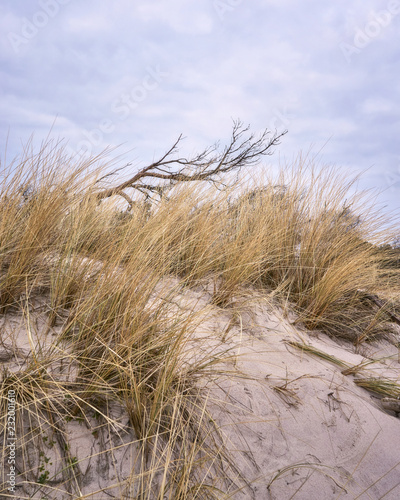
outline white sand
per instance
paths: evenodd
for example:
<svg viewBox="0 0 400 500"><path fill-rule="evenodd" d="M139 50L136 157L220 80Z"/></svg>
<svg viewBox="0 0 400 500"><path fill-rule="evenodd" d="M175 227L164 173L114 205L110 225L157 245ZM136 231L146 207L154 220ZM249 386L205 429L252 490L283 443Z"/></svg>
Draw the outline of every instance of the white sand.
<svg viewBox="0 0 400 500"><path fill-rule="evenodd" d="M203 349L234 347L237 357L224 366L241 373L246 377L227 377L212 388L209 405L217 422L222 428L225 443L233 454L238 474L237 485L242 485L239 476L244 478L248 485L238 492L234 484L226 490L235 499L315 500L348 499L375 499L400 500L400 420L394 412L384 411L378 395L373 395L354 383L354 378L385 376L400 383L400 368L396 348L385 341L364 347L357 353L350 343L330 340L325 334L304 331L293 325L264 300L255 298L242 307L233 319L233 309L222 309L209 305L210 296L201 289L183 292L177 300L185 308L198 310L202 317L196 330L196 343L204 341ZM71 421L65 426L71 442L71 455L81 460L79 467L84 477L82 493L95 500L111 498L99 490L124 479L129 472L135 452L134 446L118 448L114 452L93 457L85 461L86 457L101 451L91 431L78 422ZM288 345L286 341L306 342L352 366L368 359L385 359L369 365L355 376L341 374L343 368ZM8 345L6 330L18 328L17 347L29 352L30 348L24 320L15 316L3 329L3 342ZM120 446L121 442L116 434L108 436L108 446ZM121 430L128 424L127 415L120 414ZM53 457L52 474L57 468L57 457ZM15 368L15 362L4 361Z"/></svg>

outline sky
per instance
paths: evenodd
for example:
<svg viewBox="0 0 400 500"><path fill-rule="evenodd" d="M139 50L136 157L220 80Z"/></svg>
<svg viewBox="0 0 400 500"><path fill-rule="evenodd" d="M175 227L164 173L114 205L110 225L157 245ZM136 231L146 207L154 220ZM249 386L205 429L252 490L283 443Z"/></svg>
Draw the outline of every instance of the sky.
<svg viewBox="0 0 400 500"><path fill-rule="evenodd" d="M2 0L0 7L0 157L7 148L7 161L18 155L33 133L36 144L49 135L66 140L68 151L85 155L98 153L108 146L120 146L117 151L126 153L137 169L143 167L166 151L181 133L186 136L181 152L189 156L220 140L222 145L229 140L233 120L240 119L256 133L266 128L279 131L289 130L266 165L291 164L301 151L316 155L320 165L335 165L350 177L362 172L359 188L380 190L377 202L387 211L399 211L400 205L400 0L296 0L130 0Z"/></svg>

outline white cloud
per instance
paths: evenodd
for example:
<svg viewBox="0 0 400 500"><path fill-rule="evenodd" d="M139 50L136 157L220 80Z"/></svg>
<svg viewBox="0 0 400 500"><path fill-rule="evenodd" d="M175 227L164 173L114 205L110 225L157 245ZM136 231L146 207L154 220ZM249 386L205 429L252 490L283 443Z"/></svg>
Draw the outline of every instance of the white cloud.
<svg viewBox="0 0 400 500"><path fill-rule="evenodd" d="M207 34L211 32L214 22L210 11L205 3L192 0L171 0L167 2L160 2L157 0L148 0L145 2L138 3L135 10L142 20L149 22L158 22L166 25L178 33L184 34L195 35Z"/></svg>
<svg viewBox="0 0 400 500"><path fill-rule="evenodd" d="M19 30L22 17L31 18L38 6L14 1L0 7L0 61L1 65L0 90L2 97L0 131L3 137L11 127L10 148L15 148L36 129L38 137L46 135L56 115L55 134L65 134L73 147L98 128L102 120L111 120L115 126L112 132L103 134L101 145L127 143L126 148L137 147L137 155L146 159L167 148L180 132L189 137L184 147L190 150L199 149L217 140L229 137L232 119L240 118L256 131L266 127L289 128L289 133L278 150L291 158L314 143L317 150L329 141L322 154L329 162L366 168L374 164L382 185L386 182L378 171L397 171L399 151L395 128L400 119L400 87L397 76L398 47L394 20L381 36L374 39L347 62L340 48L340 42L353 43L356 29L369 22L371 12L384 8L378 0L340 0L328 6L316 0L311 0L305 4L293 1L239 2L220 20L211 1L184 0L133 2L129 0L110 2L87 0L81 3L71 2L61 8L56 16L27 43L19 55L13 52L7 39L7 30ZM158 67L167 74L124 119L112 111L112 103L143 83L148 67Z"/></svg>
<svg viewBox="0 0 400 500"><path fill-rule="evenodd" d="M95 14L91 12L83 16L79 16L76 14L68 18L65 28L70 32L72 36L77 34L82 36L82 34L86 35L90 34L91 35L98 33L100 35L111 28L110 27L109 19L99 13Z"/></svg>
<svg viewBox="0 0 400 500"><path fill-rule="evenodd" d="M377 113L382 114L388 114L392 113L396 110L397 106L396 104L387 99L379 97L377 98L372 97L366 99L362 104L362 112L366 114L373 114Z"/></svg>

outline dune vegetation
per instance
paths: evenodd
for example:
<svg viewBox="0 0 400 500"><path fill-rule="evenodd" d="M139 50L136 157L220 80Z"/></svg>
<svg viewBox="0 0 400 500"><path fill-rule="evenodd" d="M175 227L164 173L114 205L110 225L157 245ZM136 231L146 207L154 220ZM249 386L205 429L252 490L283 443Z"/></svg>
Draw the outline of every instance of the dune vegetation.
<svg viewBox="0 0 400 500"><path fill-rule="evenodd" d="M84 471L69 442L69 425L89 429L94 439L87 455L103 457L104 467L112 468L115 455L129 448L126 460L127 479L108 485L121 498L151 499L232 498L240 480L232 453L225 448L223 434L210 410L209 387L222 377L241 375L229 372L225 362L233 357L228 332L217 342L195 334L202 312L195 308L179 308L179 299L187 289L208 290L213 306L232 311L254 293L265 296L307 329L323 331L334 338L345 338L358 346L381 337L397 342L393 327L400 315L399 252L391 245L399 228L358 194L351 194L355 180L346 181L332 168L317 168L301 156L293 166L283 168L275 177L247 169L227 184L224 176L243 164L218 169L219 180L199 173L208 160L200 155L193 163L197 177L186 179L190 159L165 188L156 184L172 171L164 161L146 172L159 172L158 177L115 185L118 175L103 156L78 160L67 155L61 144L49 141L35 154L28 147L20 160L1 168L0 201L0 317L2 322L0 399L2 440L6 445L10 396L15 394L16 408L15 434L19 451L15 463L20 489L12 490L3 475L2 498L38 498L102 498L99 492L84 493ZM253 149L250 167L261 159L264 150ZM222 166L230 158L224 152L219 158Z"/></svg>

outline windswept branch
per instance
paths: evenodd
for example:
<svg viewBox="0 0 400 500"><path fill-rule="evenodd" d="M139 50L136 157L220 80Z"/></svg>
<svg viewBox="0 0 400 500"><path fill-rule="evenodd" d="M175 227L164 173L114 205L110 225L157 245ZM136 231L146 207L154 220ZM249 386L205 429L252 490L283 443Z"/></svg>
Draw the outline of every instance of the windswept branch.
<svg viewBox="0 0 400 500"><path fill-rule="evenodd" d="M272 134L266 129L257 139L254 134L249 132L249 127L244 127L241 121L234 121L230 143L220 152L218 143L204 150L190 159L178 155L179 146L183 138L181 134L173 145L160 159L141 169L126 181L114 187L108 188L98 192L96 197L100 200L116 195L121 196L128 201L130 208L132 207L132 200L124 191L128 189L135 189L149 197L153 193L160 195L180 182L202 181L219 182L222 175L234 171L239 171L244 167L252 166L258 163L261 157L273 154L272 148L280 143L280 139L287 131ZM153 186L152 181L158 181Z"/></svg>

